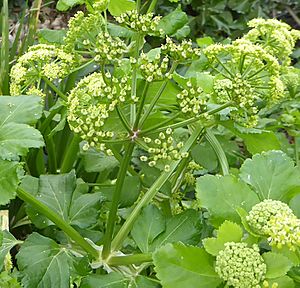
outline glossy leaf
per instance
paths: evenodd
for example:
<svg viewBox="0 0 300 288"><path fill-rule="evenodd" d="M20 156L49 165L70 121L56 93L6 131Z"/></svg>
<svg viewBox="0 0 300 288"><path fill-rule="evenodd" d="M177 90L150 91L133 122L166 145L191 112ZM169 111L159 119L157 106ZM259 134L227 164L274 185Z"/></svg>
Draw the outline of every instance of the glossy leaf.
<svg viewBox="0 0 300 288"><path fill-rule="evenodd" d="M240 176L243 181L252 186L259 196L262 199L287 200L290 196L300 192L300 171L294 165L293 161L287 155L280 151L269 151L261 154L254 155L252 159L247 159L242 166L240 170Z"/></svg>
<svg viewBox="0 0 300 288"><path fill-rule="evenodd" d="M248 211L257 203L259 202L257 195L244 183L231 175L220 177L218 176L206 175L197 179L196 189L197 193L196 196L199 202L200 207L206 208L208 210L212 224L217 227L226 220L232 221L240 224L240 218L236 210L236 209L240 207Z"/></svg>
<svg viewBox="0 0 300 288"><path fill-rule="evenodd" d="M181 243L177 243L173 244L167 244L156 251L153 256L153 259L157 276L161 281L163 288L170 288L195 287L200 288L216 288L221 282L221 280L216 273L214 269L214 258L210 255L202 248L190 246L186 246Z"/></svg>
<svg viewBox="0 0 300 288"><path fill-rule="evenodd" d="M144 208L134 224L133 229L132 227L131 235L139 248L144 254L150 251L150 246L155 238L161 233L165 230L165 226L166 226L164 217L161 211L154 205L149 205Z"/></svg>
<svg viewBox="0 0 300 288"><path fill-rule="evenodd" d="M70 288L70 256L65 248L61 248L56 242L49 238L43 236L37 233L32 233L25 241L17 255L17 260L18 266L23 275L22 280L23 286L27 288L47 287L51 287Z"/></svg>

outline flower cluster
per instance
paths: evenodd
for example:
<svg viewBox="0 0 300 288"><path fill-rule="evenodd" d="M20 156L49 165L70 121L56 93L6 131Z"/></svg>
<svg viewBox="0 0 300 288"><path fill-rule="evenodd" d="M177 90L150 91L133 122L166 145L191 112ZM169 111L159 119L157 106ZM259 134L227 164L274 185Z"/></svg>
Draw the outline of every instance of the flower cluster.
<svg viewBox="0 0 300 288"><path fill-rule="evenodd" d="M157 34L157 29L160 19L161 21L161 16L156 16L152 13L143 14L139 14L136 10L132 10L126 12L115 18L118 23L123 24L124 24L133 30L139 32L146 34Z"/></svg>
<svg viewBox="0 0 300 288"><path fill-rule="evenodd" d="M94 2L92 6L94 10L98 11L96 12L101 12L107 9L109 2L109 0L94 0Z"/></svg>
<svg viewBox="0 0 300 288"><path fill-rule="evenodd" d="M183 90L179 93L177 95L178 102L182 112L185 114L188 114L192 116L197 116L201 113L206 110L206 106L207 102L209 99L209 95L205 93L201 87L197 87L197 85L195 85L190 81L188 81L187 84L188 88Z"/></svg>
<svg viewBox="0 0 300 288"><path fill-rule="evenodd" d="M236 109L231 112L231 115L239 124L247 126L255 126L257 121L258 103L267 106L276 102L284 95L284 85L280 78L280 66L275 58L269 54L261 47L243 39L239 39L230 44L225 45L217 44L208 46L204 52L212 68L212 73L216 72L218 76L214 83L215 97L215 101L220 104L228 102L232 102Z"/></svg>
<svg viewBox="0 0 300 288"><path fill-rule="evenodd" d="M188 163L187 170L184 175L184 178L187 184L192 185L194 185L196 181L196 179L193 173L194 171L199 170L202 168L201 165L200 165L193 161L191 161Z"/></svg>
<svg viewBox="0 0 300 288"><path fill-rule="evenodd" d="M84 147L84 151L91 147L95 147L100 150L108 152L105 145L102 141L106 139L110 139L114 137L116 132L106 129L105 124L107 120L115 110L117 104L124 103L130 93L131 88L128 82L130 80L124 77L120 80L106 73L105 80L101 73L94 73L84 78L83 78L71 92L68 98L68 117L67 117L71 130L79 134L81 138L87 142Z"/></svg>
<svg viewBox="0 0 300 288"><path fill-rule="evenodd" d="M199 48L195 48L193 47L192 42L191 40L187 41L188 40L183 40L182 42L178 44L172 41L172 39L168 37L166 37L166 43L162 45L161 46L161 50L163 54L167 54L173 60L179 62L190 62L194 60L199 58L201 53Z"/></svg>
<svg viewBox="0 0 300 288"><path fill-rule="evenodd" d="M267 49L269 53L270 53L280 60L283 65L290 65L290 57L289 57L292 53L296 42L300 37L300 31L296 30L292 30L288 24L282 22L275 19L267 19L257 18L259 19L254 19L248 22L248 26L252 28L243 38L249 40L254 43L258 44Z"/></svg>
<svg viewBox="0 0 300 288"><path fill-rule="evenodd" d="M286 246L291 250L295 250L296 246L300 246L300 219L297 218L287 204L281 202L276 200L267 199L259 203L252 208L247 217L247 221L252 229L257 233L263 235L267 237L270 245L275 246L279 248Z"/></svg>
<svg viewBox="0 0 300 288"><path fill-rule="evenodd" d="M183 142L179 142L176 144L173 137L173 131L170 127L164 132L160 132L156 139L152 139L148 137L144 137L143 139L146 144L149 148L148 149L148 156L144 155L140 157L140 161L147 162L150 167L156 166L156 164L159 168L162 164L164 170L167 172L170 171L170 165L169 165L172 160L179 160L188 157L188 152L180 152L180 149L184 146Z"/></svg>
<svg viewBox="0 0 300 288"><path fill-rule="evenodd" d="M216 259L216 265L215 269L218 274L223 280L227 282L228 286L232 286L236 288L261 288L260 283L264 280L266 272L266 265L262 257L259 252L259 249L257 245L253 245L252 247L247 247L247 243L241 243L229 242L225 244L225 249L219 252Z"/></svg>
<svg viewBox="0 0 300 288"><path fill-rule="evenodd" d="M161 54L159 53L153 58L151 59L148 54L142 53L141 52L140 59L140 63L139 67L142 75L146 80L148 82L163 80L164 78L169 76L167 72L168 70L169 62L169 58L165 56L161 60Z"/></svg>
<svg viewBox="0 0 300 288"><path fill-rule="evenodd" d="M68 52L75 53L75 51L82 51L88 44L92 43L96 43L96 37L99 33L103 31L104 21L100 13L92 13L87 16L85 16L83 12L79 11L69 20L68 25L68 31L64 40L64 45L65 43L64 49Z"/></svg>
<svg viewBox="0 0 300 288"><path fill-rule="evenodd" d="M21 56L11 70L10 76L11 80L11 86L10 91L11 95L30 94L36 94L44 97L43 91L38 87L43 76L51 81L64 78L68 75L71 69L75 67L77 62L75 57L71 54L65 52L61 49L53 45L40 44L30 47L28 52Z"/></svg>

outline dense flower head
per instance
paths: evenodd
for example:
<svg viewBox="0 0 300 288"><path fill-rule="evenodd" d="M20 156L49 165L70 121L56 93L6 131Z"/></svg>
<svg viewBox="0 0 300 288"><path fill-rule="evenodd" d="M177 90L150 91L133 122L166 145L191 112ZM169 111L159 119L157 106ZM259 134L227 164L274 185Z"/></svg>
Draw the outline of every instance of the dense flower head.
<svg viewBox="0 0 300 288"><path fill-rule="evenodd" d="M239 39L230 44L225 45L217 44L211 45L204 49L204 53L206 56L212 69L211 73L216 73L217 75L214 82L215 100L218 104L232 102L236 109L231 111L231 117L240 124L246 126L255 126L257 122L257 114L259 111L258 107L264 107L278 102L284 95L284 85L280 78L280 66L276 58L268 53L261 47L243 39ZM259 103L264 105L257 105Z"/></svg>
<svg viewBox="0 0 300 288"><path fill-rule="evenodd" d="M96 37L99 33L103 31L104 21L100 13L91 13L86 16L82 11L79 11L69 20L68 25L68 30L65 38L64 39L64 45L65 43L64 50L70 52L75 53L75 51L82 51L87 44L88 43L96 43Z"/></svg>
<svg viewBox="0 0 300 288"><path fill-rule="evenodd" d="M192 161L189 162L185 173L184 175L184 179L188 185L194 185L196 181L196 178L194 174L193 175L194 171L199 170L202 168L199 164L192 160Z"/></svg>
<svg viewBox="0 0 300 288"><path fill-rule="evenodd" d="M75 67L77 62L75 57L71 54L65 52L61 49L53 45L39 44L40 45L31 46L27 52L19 58L16 64L12 67L10 75L11 81L11 86L10 91L11 95L30 94L34 94L44 96L43 91L38 87L43 76L51 81L64 78L68 75L71 69Z"/></svg>
<svg viewBox="0 0 300 288"><path fill-rule="evenodd" d="M191 40L184 40L180 43L175 43L170 37L166 37L166 43L162 45L161 46L161 50L163 54L167 54L173 60L179 62L191 62L191 61L199 58L201 53L199 48L193 48L193 44Z"/></svg>
<svg viewBox="0 0 300 288"><path fill-rule="evenodd" d="M114 132L105 128L105 124L107 120L115 110L117 105L129 100L127 97L130 93L132 87L128 84L129 80L126 76L119 80L108 73L107 72L104 79L101 73L94 73L82 79L70 93L68 99L68 117L67 117L71 130L79 134L81 138L87 142L84 147L86 151L90 146L107 152L105 144L101 142L106 139L111 139L116 136Z"/></svg>
<svg viewBox="0 0 300 288"><path fill-rule="evenodd" d="M164 132L160 132L157 138L153 139L149 137L143 137L143 142L147 145L148 149L148 156L144 155L140 157L140 161L147 162L150 167L156 166L158 167L162 166L166 172L170 171L170 162L174 160L179 160L188 157L188 152L181 152L180 150L183 146L183 142L175 142L173 135L173 131L170 127Z"/></svg>
<svg viewBox="0 0 300 288"><path fill-rule="evenodd" d="M287 24L282 22L275 19L267 19L257 18L259 19L254 19L248 22L248 26L252 28L243 38L260 45L268 50L268 52L278 58L283 65L290 65L290 57L289 57L292 53L296 42L300 37L300 31L294 30Z"/></svg>
<svg viewBox="0 0 300 288"><path fill-rule="evenodd" d="M92 6L94 10L98 11L96 12L101 12L107 9L108 5L110 0L94 0L94 2Z"/></svg>
<svg viewBox="0 0 300 288"><path fill-rule="evenodd" d="M157 53L155 57L150 58L149 55L142 52L140 56L140 58L139 67L142 75L148 83L149 82L162 80L169 76L167 72L168 70L170 60L167 56L163 57L160 53Z"/></svg>
<svg viewBox="0 0 300 288"><path fill-rule="evenodd" d="M266 265L261 255L260 255L258 246L254 244L252 247L247 247L247 243L243 243L227 242L225 246L224 250L220 251L216 259L216 265L215 269L218 274L223 280L227 282L228 286L232 286L235 288L261 288L260 283L264 280L266 272Z"/></svg>
<svg viewBox="0 0 300 288"><path fill-rule="evenodd" d="M185 114L187 114L193 116L197 116L206 110L206 105L209 99L209 95L205 93L204 92L202 88L194 84L190 81L188 81L187 84L188 87L177 94L177 98L181 111Z"/></svg>
<svg viewBox="0 0 300 288"><path fill-rule="evenodd" d="M161 16L156 16L155 17L153 13L139 14L136 10L132 10L126 12L115 18L118 23L123 24L127 26L131 29L138 32L145 34L157 34L157 29L160 19L161 21Z"/></svg>
<svg viewBox="0 0 300 288"><path fill-rule="evenodd" d="M300 219L297 218L287 204L277 200L267 199L253 206L246 219L251 228L257 233L263 235L267 237L270 245L280 248L286 245L289 249L294 250L296 246L300 246Z"/></svg>

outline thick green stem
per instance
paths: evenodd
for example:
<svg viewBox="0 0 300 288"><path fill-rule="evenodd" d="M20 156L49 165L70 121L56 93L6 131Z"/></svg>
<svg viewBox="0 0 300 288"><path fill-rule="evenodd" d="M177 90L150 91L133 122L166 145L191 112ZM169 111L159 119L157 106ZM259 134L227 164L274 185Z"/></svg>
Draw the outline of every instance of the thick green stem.
<svg viewBox="0 0 300 288"><path fill-rule="evenodd" d="M146 111L143 115L140 121L139 125L139 129L142 129L144 123L148 117L159 99L166 87L169 81L168 77L163 83L157 93L151 101ZM174 61L168 73L171 74L173 73L178 65L178 63Z"/></svg>
<svg viewBox="0 0 300 288"><path fill-rule="evenodd" d="M131 134L132 131L129 123L126 118L126 117L123 113L121 109L117 106L116 107L116 111L122 123L124 128L126 129L129 134Z"/></svg>
<svg viewBox="0 0 300 288"><path fill-rule="evenodd" d="M149 82L146 82L144 86L144 87L141 98L140 103L140 104L135 121L134 125L133 126L133 130L135 131L138 127L139 123L138 123L142 113L145 102L146 96L149 86Z"/></svg>
<svg viewBox="0 0 300 288"><path fill-rule="evenodd" d="M122 244L122 243L127 236L131 229L133 224L140 213L142 208L150 202L159 190L166 182L171 176L176 169L180 162L180 160L172 163L169 172L163 172L161 175L154 183L144 195L141 200L140 200L126 220L125 222L113 240L111 246L112 251L118 250ZM203 133L204 127L198 126L193 132L192 134L186 142L184 146L181 150L181 152L188 152L201 133Z"/></svg>
<svg viewBox="0 0 300 288"><path fill-rule="evenodd" d="M61 229L76 243L91 256L96 259L98 259L99 255L98 251L87 242L72 226L67 223L56 213L44 204L39 201L33 196L29 193L22 189L23 188L18 187L17 192L18 197L20 198L31 205L38 211L44 215Z"/></svg>
<svg viewBox="0 0 300 288"><path fill-rule="evenodd" d="M68 99L66 95L61 92L50 80L45 77L42 78L47 85L60 97L64 100L67 101L67 99Z"/></svg>
<svg viewBox="0 0 300 288"><path fill-rule="evenodd" d="M134 264L141 264L147 262L152 262L152 254L150 253L146 254L138 254L122 256L111 256L107 262L108 265L111 266L118 266Z"/></svg>
<svg viewBox="0 0 300 288"><path fill-rule="evenodd" d="M147 11L147 13L152 13L155 8L156 4L157 4L157 0L152 0L152 1Z"/></svg>
<svg viewBox="0 0 300 288"><path fill-rule="evenodd" d="M75 134L74 134L72 139L69 145L68 146L67 151L65 154L64 158L63 158L60 170L61 173L66 173L72 170L74 164L77 158L77 156L79 149L79 144L81 140L79 136Z"/></svg>
<svg viewBox="0 0 300 288"><path fill-rule="evenodd" d="M206 134L205 136L208 141L215 152L219 161L221 167L222 173L224 176L229 174L229 166L226 155L222 147L217 139L210 129L208 129L206 130Z"/></svg>
<svg viewBox="0 0 300 288"><path fill-rule="evenodd" d="M133 141L128 144L128 145L125 152L124 158L121 164L117 178L116 186L112 199L106 231L104 238L104 241L102 257L105 259L109 256L111 249L111 242L115 224L117 217L117 213L118 207L123 185L129 164L130 164L131 158L135 143Z"/></svg>

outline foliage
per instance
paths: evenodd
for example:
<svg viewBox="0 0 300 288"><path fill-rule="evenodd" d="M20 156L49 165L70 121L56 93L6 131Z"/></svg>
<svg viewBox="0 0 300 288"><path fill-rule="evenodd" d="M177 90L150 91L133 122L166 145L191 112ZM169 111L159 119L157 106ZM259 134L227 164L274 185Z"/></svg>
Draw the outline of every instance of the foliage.
<svg viewBox="0 0 300 288"><path fill-rule="evenodd" d="M298 138L299 70L292 66L291 57L300 35L299 31L278 20L253 19L249 23L249 31L236 40L215 44L208 39L195 42L185 37L190 33L189 19L179 6L165 17L154 15L156 1L76 1L62 0L56 4L59 9L66 10L78 4L86 4L87 12L80 11L70 20L68 30L40 34L41 42L22 51L12 67L5 92L12 95L0 97L0 204L10 212L9 231L0 231L0 282L3 287L150 287L238 287L299 287L300 212L299 208L300 180ZM251 3L242 2L239 9L249 9Z"/></svg>

